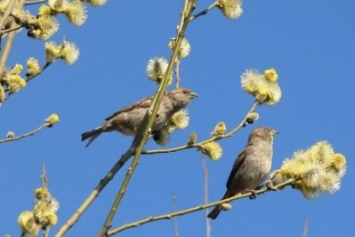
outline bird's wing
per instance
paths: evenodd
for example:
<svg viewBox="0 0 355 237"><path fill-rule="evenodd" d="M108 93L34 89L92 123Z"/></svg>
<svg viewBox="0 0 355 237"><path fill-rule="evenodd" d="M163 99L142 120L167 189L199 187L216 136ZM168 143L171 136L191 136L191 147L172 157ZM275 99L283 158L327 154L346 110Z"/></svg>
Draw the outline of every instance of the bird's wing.
<svg viewBox="0 0 355 237"><path fill-rule="evenodd" d="M125 107L111 115L111 116L106 118L105 120L107 121L114 117L120 113L129 111L137 107L142 108L149 108L149 107L151 104L153 97L154 96L150 96L143 99L142 99L135 103Z"/></svg>
<svg viewBox="0 0 355 237"><path fill-rule="evenodd" d="M227 189L232 185L233 181L233 180L239 169L242 164L244 163L246 156L245 147L240 154L238 156L235 162L231 171L226 185Z"/></svg>

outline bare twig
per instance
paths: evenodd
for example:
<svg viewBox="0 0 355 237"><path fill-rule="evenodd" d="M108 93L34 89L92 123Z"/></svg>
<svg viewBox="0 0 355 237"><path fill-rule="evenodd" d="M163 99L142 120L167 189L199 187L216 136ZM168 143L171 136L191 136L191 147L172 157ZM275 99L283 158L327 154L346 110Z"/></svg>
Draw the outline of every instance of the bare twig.
<svg viewBox="0 0 355 237"><path fill-rule="evenodd" d="M307 237L308 231L308 219L306 216L304 219L304 225L302 237Z"/></svg>
<svg viewBox="0 0 355 237"><path fill-rule="evenodd" d="M2 143L14 141L19 140L24 138L35 134L36 133L37 133L43 129L47 127L48 127L48 123L44 123L46 124L43 124L39 127L34 130L24 134L17 136L8 138L1 140L0 139L0 143Z"/></svg>
<svg viewBox="0 0 355 237"><path fill-rule="evenodd" d="M175 65L176 65L175 69L176 81L176 88L179 88L180 86L181 79L180 74L180 66L181 60L177 58Z"/></svg>
<svg viewBox="0 0 355 237"><path fill-rule="evenodd" d="M14 38L16 33L17 32L13 31L8 34L6 42L1 55L0 58L0 75L2 75L5 69L6 63L9 56L10 51L13 44ZM17 6L18 9L22 9L25 1L23 0L19 0ZM16 1L15 0L11 1L10 0L9 6L13 6L10 8L6 10L5 14L8 10L9 11L8 14L10 14L12 9L13 9L14 5L11 5ZM8 15L5 19L5 15L1 20L0 25L0 29L1 31L3 26L5 22L5 21L8 17ZM16 27L17 23L16 25L15 21L12 21L10 25L10 28L12 28Z"/></svg>
<svg viewBox="0 0 355 237"><path fill-rule="evenodd" d="M50 228L51 227L47 226L43 233L43 236L45 237L49 237Z"/></svg>
<svg viewBox="0 0 355 237"><path fill-rule="evenodd" d="M32 5L41 3L49 1L47 0L37 0L35 1L29 1L25 2L25 5Z"/></svg>
<svg viewBox="0 0 355 237"><path fill-rule="evenodd" d="M24 27L22 26L15 26L17 27L6 29L1 31L0 35L3 35L9 33L13 31L16 31Z"/></svg>
<svg viewBox="0 0 355 237"><path fill-rule="evenodd" d="M0 30L2 30L5 24L5 23L9 16L12 10L13 10L14 4L17 1L9 1L8 6L7 6L5 11L1 18L0 19Z"/></svg>
<svg viewBox="0 0 355 237"><path fill-rule="evenodd" d="M190 21L192 21L201 16L207 14L208 11L217 6L218 6L218 1L217 1L213 3L212 4L202 11L196 14L190 18Z"/></svg>
<svg viewBox="0 0 355 237"><path fill-rule="evenodd" d="M83 202L81 205L75 212L65 223L59 230L56 234L55 236L58 237L64 236L64 235L79 219L87 209L93 202L98 196L108 183L112 180L115 175L122 167L129 158L135 153L135 149L133 145L127 150L127 152L121 156L120 160L116 162L114 166L111 169L105 176L98 184L95 188Z"/></svg>
<svg viewBox="0 0 355 237"><path fill-rule="evenodd" d="M194 212L224 203L239 199L248 197L254 193L251 192L247 192L249 193L242 194L238 194L232 197L207 204L201 205L175 212L157 216L150 216L144 219L143 219L123 225L108 232L108 236L111 236L127 229L140 226L144 224L160 220L169 219L173 217L182 215ZM272 188L279 189L280 189L290 184L294 183L297 179L290 179L288 180L275 186ZM255 194L262 194L269 191L274 191L265 186L259 190L255 191Z"/></svg>
<svg viewBox="0 0 355 237"><path fill-rule="evenodd" d="M205 205L208 204L208 172L207 165L205 161L205 156L202 156L201 158L203 170L204 184L203 192L204 198L204 203ZM207 217L209 210L207 209L205 209L205 213L206 227L206 237L210 237L211 230L210 219L208 218Z"/></svg>
<svg viewBox="0 0 355 237"><path fill-rule="evenodd" d="M174 226L174 235L175 237L179 237L179 233L178 228L177 219L178 218L174 217L172 219ZM174 193L172 195L173 207L173 211L174 213L177 209L177 197L176 193Z"/></svg>
<svg viewBox="0 0 355 237"><path fill-rule="evenodd" d="M214 136L210 138L200 142L192 144L188 144L172 148L162 149L151 150L143 151L142 154L147 155L163 153L168 153L193 148L197 148L200 146L210 142L226 138L233 136L236 132L245 126L247 119L248 115L253 112L254 112L256 107L256 106L260 103L256 101L252 106L248 113L246 114L245 118L241 121L239 125L229 132L225 134L218 136Z"/></svg>
<svg viewBox="0 0 355 237"><path fill-rule="evenodd" d="M43 164L42 167L42 174L41 178L42 182L42 190L48 190L48 180L46 174L45 164ZM49 237L50 227L51 226L46 226L45 230L43 232L43 236L45 237ZM46 202L48 206L51 200L48 200L48 196L46 195L42 195L42 198L47 198L47 200L44 200L45 204Z"/></svg>
<svg viewBox="0 0 355 237"><path fill-rule="evenodd" d="M42 184L42 188L48 189L46 188L48 188L48 184L46 175L45 164L43 164L42 167L42 174L41 178Z"/></svg>

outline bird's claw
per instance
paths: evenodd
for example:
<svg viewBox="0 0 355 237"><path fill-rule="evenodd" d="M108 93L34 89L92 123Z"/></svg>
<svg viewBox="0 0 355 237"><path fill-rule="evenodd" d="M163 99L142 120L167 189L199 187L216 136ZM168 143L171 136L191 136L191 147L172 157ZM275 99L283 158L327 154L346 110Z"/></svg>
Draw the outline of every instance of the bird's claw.
<svg viewBox="0 0 355 237"><path fill-rule="evenodd" d="M251 192L251 195L249 197L250 200L255 200L256 198L256 191L252 189L245 189L245 191L250 192Z"/></svg>

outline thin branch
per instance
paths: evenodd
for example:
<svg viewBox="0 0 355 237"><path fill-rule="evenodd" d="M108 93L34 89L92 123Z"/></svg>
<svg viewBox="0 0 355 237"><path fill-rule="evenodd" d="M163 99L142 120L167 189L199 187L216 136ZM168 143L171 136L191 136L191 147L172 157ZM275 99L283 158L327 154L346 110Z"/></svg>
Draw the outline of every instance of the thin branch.
<svg viewBox="0 0 355 237"><path fill-rule="evenodd" d="M83 202L81 205L73 214L63 225L58 231L55 236L58 237L62 237L79 219L87 209L94 201L109 182L113 179L115 175L122 167L125 163L135 152L135 149L132 143L132 146L128 149L126 153L121 156L120 160L118 160L108 173L107 173L103 179L101 179L97 186L95 188Z"/></svg>
<svg viewBox="0 0 355 237"><path fill-rule="evenodd" d="M174 235L175 237L179 237L179 233L178 228L177 219L178 218L174 217L172 219L174 226ZM173 211L174 213L177 209L177 197L176 193L173 193L172 196L173 207Z"/></svg>
<svg viewBox="0 0 355 237"><path fill-rule="evenodd" d="M172 55L168 66L163 78L162 82L159 87L157 92L153 99L152 104L147 112L145 118L139 128L140 132L138 132L135 138L139 144L137 148L132 162L119 190L113 203L112 207L100 232L97 236L106 236L119 205L126 191L131 178L137 166L142 152L148 138L148 130L152 127L163 96L166 90L169 80L169 75L171 75L172 69L175 63L188 23L195 5L195 0L184 0L188 2L184 6L184 10L182 14L181 21L182 24L180 24L176 39L176 45Z"/></svg>
<svg viewBox="0 0 355 237"><path fill-rule="evenodd" d="M181 60L177 58L175 65L176 65L175 69L176 81L176 88L179 88L180 86L181 79L180 74L180 66Z"/></svg>
<svg viewBox="0 0 355 237"><path fill-rule="evenodd" d="M46 174L45 164L43 164L42 167L42 174L41 178L42 184L42 190L48 190L48 180ZM51 197L50 199L48 195L42 195L41 200L42 198L42 202L43 200L45 204L49 206L51 201ZM50 230L50 226L46 226L45 230L43 232L43 237L49 237Z"/></svg>
<svg viewBox="0 0 355 237"><path fill-rule="evenodd" d="M26 78L26 83L27 83L36 77L43 73L48 66L53 65L51 64L46 63L45 65L41 70L41 71L36 74L33 75Z"/></svg>
<svg viewBox="0 0 355 237"><path fill-rule="evenodd" d="M17 32L13 31L8 34L6 42L4 48L0 57L0 75L2 75L5 69L6 64L10 53L11 48L13 44L14 38L16 33ZM18 3L18 7L17 7L19 10L22 9L25 1L23 0L19 0ZM2 19L0 23L0 28L1 30L5 22L5 20L8 16L5 18L4 16ZM16 27L17 23L16 25L15 21L12 21L10 25L10 28L12 28ZM14 7L12 4L11 10L7 9L5 13L9 10L9 14L8 12L9 15ZM12 0L9 5L14 3L15 1L16 0Z"/></svg>
<svg viewBox="0 0 355 237"><path fill-rule="evenodd" d="M43 129L47 127L48 127L48 123L45 123L43 124L39 127L34 130L29 132L22 135L17 136L8 138L1 140L0 139L0 143L2 143L14 141L19 140L24 138L35 134L36 133L37 133Z"/></svg>
<svg viewBox="0 0 355 237"><path fill-rule="evenodd" d="M25 2L25 5L33 5L45 2L49 1L47 0L38 0L34 1L29 1Z"/></svg>
<svg viewBox="0 0 355 237"><path fill-rule="evenodd" d="M304 225L302 237L307 237L308 231L308 219L306 216L304 219Z"/></svg>
<svg viewBox="0 0 355 237"><path fill-rule="evenodd" d="M210 138L200 142L192 144L188 144L172 148L162 149L151 150L143 151L142 154L147 155L163 153L168 153L193 148L198 148L198 147L207 143L215 141L233 136L240 129L245 126L247 119L248 115L253 112L254 112L257 105L260 103L256 101L252 106L251 108L243 120L234 129L227 133L219 136L214 136Z"/></svg>
<svg viewBox="0 0 355 237"><path fill-rule="evenodd" d="M208 172L207 165L205 160L205 156L202 156L201 158L203 170L204 184L203 192L204 198L204 204L208 204ZM207 216L209 211L206 207L205 211L206 229L206 237L210 237L211 233L211 229L210 220Z"/></svg>
<svg viewBox="0 0 355 237"><path fill-rule="evenodd" d="M51 226L47 226L43 233L43 236L45 237L49 237L50 227Z"/></svg>
<svg viewBox="0 0 355 237"><path fill-rule="evenodd" d="M170 219L173 217L183 215L194 212L214 206L218 205L235 200L248 197L252 195L253 194L252 192L248 192L244 194L238 194L232 197L215 202L210 203L208 204L200 205L187 209L162 215L156 216L150 216L144 219L143 219L123 225L108 232L108 236L111 236L127 229L140 226L144 224L160 220L166 219ZM284 188L286 186L295 182L297 180L295 179L290 179L286 181L277 185L273 186L273 188L278 189ZM259 195L269 191L273 191L274 190L270 189L266 186L254 192Z"/></svg>
<svg viewBox="0 0 355 237"><path fill-rule="evenodd" d="M1 31L0 35L3 35L9 33L13 31L16 31L24 27L22 26L15 26L17 27L6 29Z"/></svg>
<svg viewBox="0 0 355 237"><path fill-rule="evenodd" d="M196 14L190 18L190 21L192 21L199 17L208 13L208 11L212 9L213 8L218 6L218 1L217 1L213 3L212 4L202 11Z"/></svg>
<svg viewBox="0 0 355 237"><path fill-rule="evenodd" d="M48 188L48 184L46 174L45 164L43 164L42 167L42 174L41 178L42 184L42 188L48 189L46 188Z"/></svg>
<svg viewBox="0 0 355 237"><path fill-rule="evenodd" d="M13 9L15 1L16 0L11 0L13 1L9 1L9 2L8 6L7 6L5 11L3 15L0 20L0 30L2 30L4 26L6 21L8 18L10 14Z"/></svg>
<svg viewBox="0 0 355 237"><path fill-rule="evenodd" d="M31 76L27 77L25 81L27 82L25 83L27 83L38 76L43 73L46 68L51 65L53 64L47 63L45 65L39 73L38 71L38 73ZM12 95L16 93L7 93L9 94L5 97L3 102L2 103L4 103L4 101L5 101ZM8 92L8 88L7 89L6 87L5 92Z"/></svg>

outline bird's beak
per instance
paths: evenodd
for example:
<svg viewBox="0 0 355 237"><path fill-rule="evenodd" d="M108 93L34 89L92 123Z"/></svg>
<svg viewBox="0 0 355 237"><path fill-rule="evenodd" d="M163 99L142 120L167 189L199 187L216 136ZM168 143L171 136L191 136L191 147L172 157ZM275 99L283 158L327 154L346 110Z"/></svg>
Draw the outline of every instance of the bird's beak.
<svg viewBox="0 0 355 237"><path fill-rule="evenodd" d="M275 130L272 130L271 132L274 137L276 135L279 134L279 131Z"/></svg>
<svg viewBox="0 0 355 237"><path fill-rule="evenodd" d="M190 94L190 98L193 99L199 96L198 95L197 93L191 92Z"/></svg>

